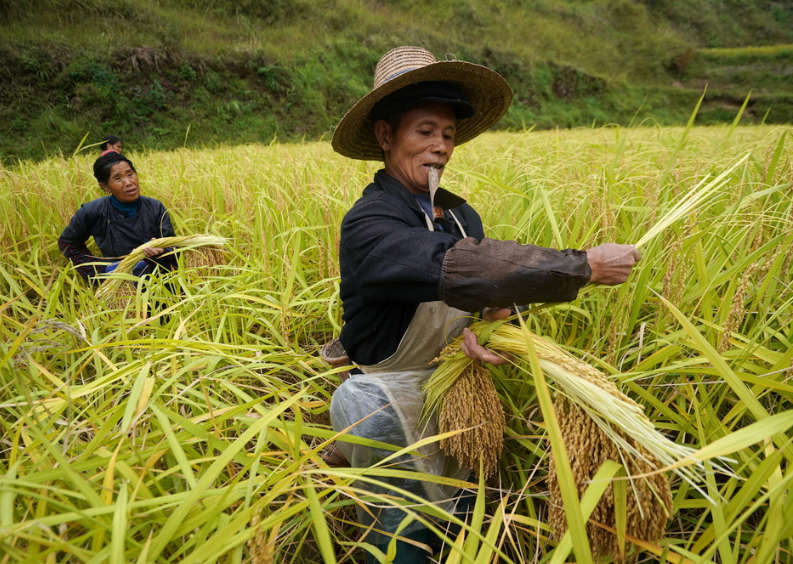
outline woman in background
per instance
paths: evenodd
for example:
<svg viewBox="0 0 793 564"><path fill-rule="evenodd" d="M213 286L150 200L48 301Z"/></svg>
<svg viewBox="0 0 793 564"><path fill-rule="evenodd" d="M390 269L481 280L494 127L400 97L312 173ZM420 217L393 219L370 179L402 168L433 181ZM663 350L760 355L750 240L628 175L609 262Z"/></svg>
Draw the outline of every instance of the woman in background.
<svg viewBox="0 0 793 564"><path fill-rule="evenodd" d="M121 154L123 151L123 142L120 138L113 135L107 135L104 139L103 143L100 146L100 150L102 151L101 156L103 156L110 152L115 152Z"/></svg>
<svg viewBox="0 0 793 564"><path fill-rule="evenodd" d="M108 151L97 159L92 169L100 187L109 195L82 205L58 239L59 249L74 265L83 279L88 282L94 282L96 275L111 272L115 269L120 259L142 244L154 238L175 236L168 212L162 203L155 199L140 195L139 181L135 168L130 160L116 151ZM145 259L139 262L133 270L133 274L140 277L153 272L160 266L170 269L176 268L176 261L172 255L160 257L169 248L144 248ZM103 257L92 256L85 244L92 235Z"/></svg>

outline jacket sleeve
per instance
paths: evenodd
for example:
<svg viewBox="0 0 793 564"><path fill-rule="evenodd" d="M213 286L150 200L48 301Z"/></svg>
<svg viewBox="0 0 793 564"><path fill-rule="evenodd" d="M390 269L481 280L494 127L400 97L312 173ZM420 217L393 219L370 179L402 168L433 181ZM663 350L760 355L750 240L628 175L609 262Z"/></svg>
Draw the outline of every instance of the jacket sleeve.
<svg viewBox="0 0 793 564"><path fill-rule="evenodd" d="M444 256L438 290L439 298L449 305L467 311L475 311L485 307L503 307L515 304L522 305L530 303L571 301L577 297L578 289L588 283L591 273L584 250L565 249L561 251L532 245L521 245L514 241L504 241L485 238L481 240L470 237L458 241Z"/></svg>
<svg viewBox="0 0 793 564"><path fill-rule="evenodd" d="M57 243L62 254L71 261L78 273L85 282L93 282L93 278L98 274L104 272L104 264L110 263L110 261L91 255L85 243L77 245L66 242L60 237Z"/></svg>
<svg viewBox="0 0 793 564"><path fill-rule="evenodd" d="M92 211L93 208L83 204L72 217L69 223L59 237L59 243L77 246L84 245L91 236L98 218Z"/></svg>
<svg viewBox="0 0 793 564"><path fill-rule="evenodd" d="M111 261L94 256L89 252L86 243L91 236L99 219L92 206L83 205L77 211L61 234L58 240L58 248L64 256L69 259L82 279L87 282L93 282L92 278L98 274L104 272L103 264L91 264L95 263L110 263Z"/></svg>

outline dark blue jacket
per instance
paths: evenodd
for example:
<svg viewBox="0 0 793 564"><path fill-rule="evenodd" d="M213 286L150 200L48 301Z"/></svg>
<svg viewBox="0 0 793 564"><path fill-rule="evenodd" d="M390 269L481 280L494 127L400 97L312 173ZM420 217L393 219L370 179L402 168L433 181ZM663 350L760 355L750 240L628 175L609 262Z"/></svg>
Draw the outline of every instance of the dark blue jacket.
<svg viewBox="0 0 793 564"><path fill-rule="evenodd" d="M424 212L414 195L381 169L343 220L340 241L340 294L344 312L340 339L350 358L358 364L371 365L386 359L395 352L419 304L439 300L464 311L476 312L487 306L499 307L532 303L569 301L575 299L579 288L588 283L591 272L584 251L572 249L559 250L485 238L480 217L463 199L442 189L436 194L435 204L445 209L444 231L428 231ZM460 231L449 210L459 219L467 237Z"/></svg>
<svg viewBox="0 0 793 564"><path fill-rule="evenodd" d="M359 364L374 364L394 353L420 302L439 301L438 289L444 257L449 249L463 237L456 223L446 210L443 232L428 230L424 212L415 197L400 183L381 170L342 221L340 244L340 295L343 306L343 326L340 339L350 357ZM440 188L435 203L445 208L451 207L469 237L484 238L480 216L462 199Z"/></svg>
<svg viewBox="0 0 793 564"><path fill-rule="evenodd" d="M168 213L163 204L155 199L139 196L140 207L135 217L129 218L111 204L111 197L107 196L82 205L72 218L58 240L59 249L73 264L80 275L86 282L96 282L95 276L104 272L104 265L130 253L133 249L154 238L170 237L175 235ZM157 264L169 269L175 268L176 262L174 256L170 255L146 260L153 269ZM103 256L102 258L92 256L86 244L92 235Z"/></svg>
<svg viewBox="0 0 793 564"><path fill-rule="evenodd" d="M174 236L174 231L167 211L162 203L155 199L142 196L139 197L140 207L135 217L129 219L111 205L111 196L105 196L82 205L60 236L60 242L71 245L83 245L92 235L104 258L125 256L135 248L153 238L168 237Z"/></svg>

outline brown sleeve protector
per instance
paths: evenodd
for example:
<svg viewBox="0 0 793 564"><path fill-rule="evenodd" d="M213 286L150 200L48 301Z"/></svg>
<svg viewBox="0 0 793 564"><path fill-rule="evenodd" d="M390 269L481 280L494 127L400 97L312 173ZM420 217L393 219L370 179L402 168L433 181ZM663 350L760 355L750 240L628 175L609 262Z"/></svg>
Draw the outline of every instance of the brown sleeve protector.
<svg viewBox="0 0 793 564"><path fill-rule="evenodd" d="M571 301L577 297L578 289L588 283L591 273L585 252L573 249L557 250L531 245L521 245L514 241L504 241L485 238L481 240L469 237L457 242L445 255L438 290L440 298L449 305L467 311L477 311L484 307L504 307L531 303Z"/></svg>

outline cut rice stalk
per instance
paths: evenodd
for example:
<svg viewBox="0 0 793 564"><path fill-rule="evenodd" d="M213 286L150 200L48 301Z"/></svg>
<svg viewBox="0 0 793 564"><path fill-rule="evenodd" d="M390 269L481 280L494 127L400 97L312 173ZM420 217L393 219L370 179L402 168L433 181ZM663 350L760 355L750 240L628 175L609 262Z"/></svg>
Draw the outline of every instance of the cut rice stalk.
<svg viewBox="0 0 793 564"><path fill-rule="evenodd" d="M668 227L680 219L687 216L697 205L719 189L726 183L729 176L748 159L751 153L747 154L731 167L706 184L707 176L703 179L682 198L659 220L634 244L638 248L642 247L659 235Z"/></svg>
<svg viewBox="0 0 793 564"><path fill-rule="evenodd" d="M623 393L600 371L571 355L556 345L536 335L529 333L540 360L541 366L556 390L584 411L619 448L626 456L652 462L655 471L681 460L688 459L695 450L672 441L656 430L643 411L642 407ZM442 363L425 384L425 413L437 412L440 407L444 394L459 376L469 360L461 353L458 341L449 346L441 356ZM491 329L491 323L482 322L471 325L471 330L478 334L486 329L491 330L487 343L489 348L514 355L519 358L527 358L528 349L522 329L507 323L502 323ZM694 469L702 463L674 470L696 488L703 478ZM653 460L646 456L645 452L651 453ZM625 441L625 436L631 437L631 441Z"/></svg>
<svg viewBox="0 0 793 564"><path fill-rule="evenodd" d="M202 234L177 237L168 237L151 240L139 246L122 259L118 266L105 280L96 293L97 297L101 299L111 298L118 290L125 278L117 275L129 275L137 263L145 257L143 249L151 247L174 247L175 252L207 246L219 247L225 244L227 238Z"/></svg>

